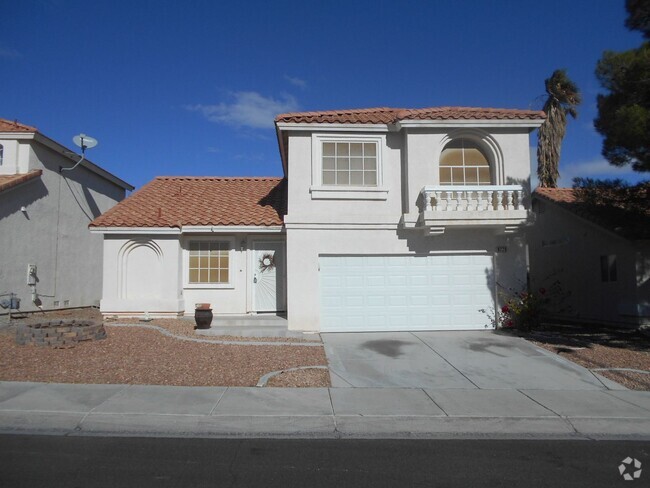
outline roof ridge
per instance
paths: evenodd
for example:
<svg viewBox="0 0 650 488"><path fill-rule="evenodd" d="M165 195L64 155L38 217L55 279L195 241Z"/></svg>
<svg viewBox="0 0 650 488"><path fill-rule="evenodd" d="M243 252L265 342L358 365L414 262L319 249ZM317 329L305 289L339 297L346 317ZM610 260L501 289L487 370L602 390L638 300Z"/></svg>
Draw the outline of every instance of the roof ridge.
<svg viewBox="0 0 650 488"><path fill-rule="evenodd" d="M498 119L502 120L513 119L545 119L545 113L540 110L486 107L447 106L439 107L407 108L376 107L372 108L348 109L283 113L276 116L275 122L312 123L359 123L382 124L393 124L401 120L412 119L426 120L427 118L443 120L464 119Z"/></svg>
<svg viewBox="0 0 650 488"><path fill-rule="evenodd" d="M0 124L5 124L13 126L17 129L24 131L34 132L38 132L38 129L36 127L27 125L20 122L16 119L15 120L11 120L3 118L0 118ZM1 133L2 129L0 129Z"/></svg>
<svg viewBox="0 0 650 488"><path fill-rule="evenodd" d="M281 176L244 176L240 177L232 176L156 176L154 180L200 180L211 181L215 180L246 181L258 181L281 180L285 178Z"/></svg>

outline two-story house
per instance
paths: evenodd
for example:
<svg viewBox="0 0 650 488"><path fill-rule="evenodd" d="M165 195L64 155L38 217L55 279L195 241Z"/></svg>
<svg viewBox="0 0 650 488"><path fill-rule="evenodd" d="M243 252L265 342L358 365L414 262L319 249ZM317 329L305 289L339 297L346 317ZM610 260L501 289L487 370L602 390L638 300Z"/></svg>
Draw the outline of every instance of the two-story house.
<svg viewBox="0 0 650 488"><path fill-rule="evenodd" d="M491 328L486 312L498 305L498 288L522 288L526 283L527 257L523 228L529 217L530 178L529 133L543 123L544 112L519 110L447 107L410 110L385 108L281 114L276 119L276 129L285 178L158 178L90 224L93 231L104 233L104 296L101 307L105 314L192 314L195 303L210 302L216 313L231 314L287 311L290 329L309 331L448 330Z"/></svg>
<svg viewBox="0 0 650 488"><path fill-rule="evenodd" d="M102 289L102 238L87 231L89 222L122 200L133 186L85 158L80 164L80 157L61 144L47 137L36 128L10 120L0 119L0 301L8 308L0 308L0 314L8 314L18 303L11 304L11 295L20 300L20 310L26 312L44 310L98 305Z"/></svg>

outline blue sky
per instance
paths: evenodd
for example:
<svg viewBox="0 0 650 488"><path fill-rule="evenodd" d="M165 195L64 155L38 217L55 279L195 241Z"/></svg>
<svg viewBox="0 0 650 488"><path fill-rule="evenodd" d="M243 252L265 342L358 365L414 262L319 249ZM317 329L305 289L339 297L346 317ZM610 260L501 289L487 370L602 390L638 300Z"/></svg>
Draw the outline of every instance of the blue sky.
<svg viewBox="0 0 650 488"><path fill-rule="evenodd" d="M100 140L87 156L93 161L138 187L158 175L281 176L281 167L272 119L277 112L385 106L412 108L447 105L542 109L545 80L557 68L565 68L584 94L578 119L569 123L561 160L562 183L569 184L572 176L622 177L636 182L641 175L609 166L600 155L602 138L593 128L599 86L593 71L603 49L624 50L640 45L642 35L625 30L624 0L533 0L329 1L122 1L24 0L4 3L0 27L0 58L3 88L0 92L0 116L37 126L42 133L71 148L71 136L83 132Z"/></svg>

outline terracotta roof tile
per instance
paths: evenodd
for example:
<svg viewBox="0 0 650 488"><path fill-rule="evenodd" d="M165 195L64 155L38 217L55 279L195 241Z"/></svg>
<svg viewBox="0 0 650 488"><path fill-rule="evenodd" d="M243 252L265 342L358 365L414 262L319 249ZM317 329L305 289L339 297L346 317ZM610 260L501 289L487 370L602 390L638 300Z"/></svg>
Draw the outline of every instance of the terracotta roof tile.
<svg viewBox="0 0 650 488"><path fill-rule="evenodd" d="M20 123L16 121L12 121L5 119L0 118L0 132L38 132L37 128Z"/></svg>
<svg viewBox="0 0 650 488"><path fill-rule="evenodd" d="M42 174L42 170L34 170L24 174L0 175L0 192L7 190L28 181L41 176Z"/></svg>
<svg viewBox="0 0 650 488"><path fill-rule="evenodd" d="M275 178L162 177L158 177L93 221L90 227L168 227L220 225L239 225L272 226L283 224L283 218L286 213L286 179Z"/></svg>
<svg viewBox="0 0 650 488"><path fill-rule="evenodd" d="M288 113L277 115L275 122L296 123L334 123L367 124L390 124L405 120L512 120L545 119L545 114L541 111L509 109L460 107L436 107L417 109L406 109L382 107L376 108Z"/></svg>
<svg viewBox="0 0 650 488"><path fill-rule="evenodd" d="M566 210L575 214L625 238L636 240L650 239L650 204L650 183L646 182L635 187L598 190L591 190L589 195L585 189L559 188L536 188L534 195L555 203Z"/></svg>

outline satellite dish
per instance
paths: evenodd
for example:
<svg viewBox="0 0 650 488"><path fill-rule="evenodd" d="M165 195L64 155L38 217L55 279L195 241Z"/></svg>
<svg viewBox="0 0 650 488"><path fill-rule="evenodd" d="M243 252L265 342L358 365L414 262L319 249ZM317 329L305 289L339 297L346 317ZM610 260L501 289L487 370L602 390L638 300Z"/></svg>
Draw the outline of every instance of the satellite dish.
<svg viewBox="0 0 650 488"><path fill-rule="evenodd" d="M78 146L82 149L82 153L86 149L95 147L99 142L95 139L82 133L81 134L74 136L73 139L74 144Z"/></svg>
<svg viewBox="0 0 650 488"><path fill-rule="evenodd" d="M99 142L95 139L82 133L77 135L72 138L74 144L81 148L82 156L72 168L65 168L61 166L59 169L59 172L75 170L74 169L85 160L85 151L86 149L95 147ZM64 154L69 155L77 155L68 151L64 151Z"/></svg>

